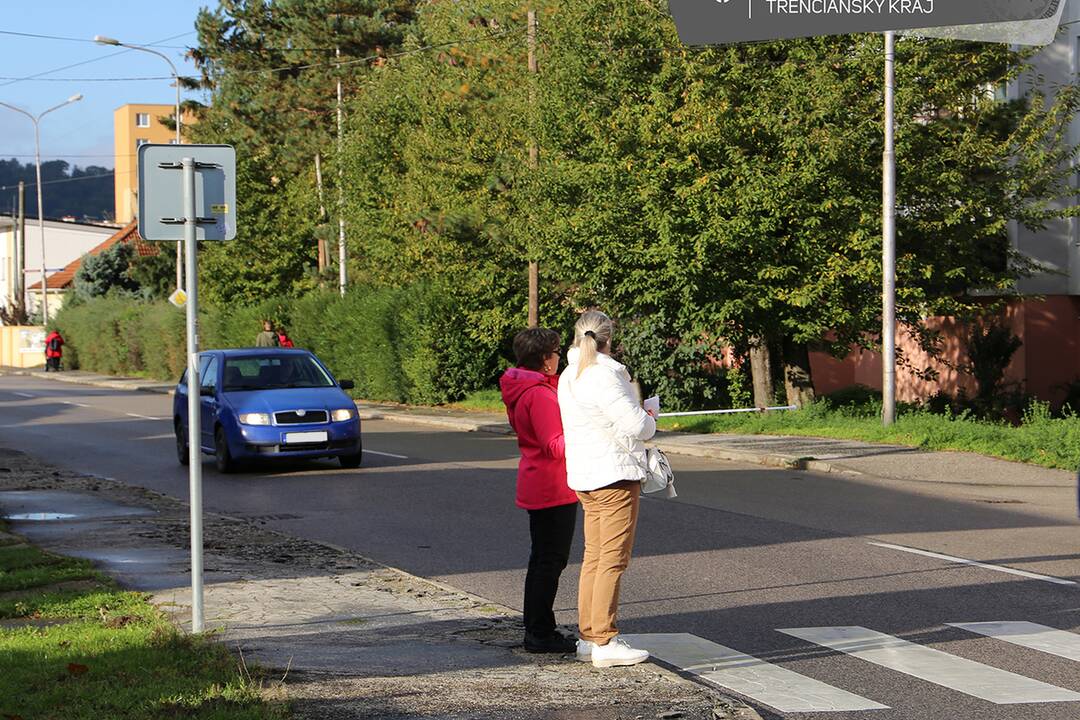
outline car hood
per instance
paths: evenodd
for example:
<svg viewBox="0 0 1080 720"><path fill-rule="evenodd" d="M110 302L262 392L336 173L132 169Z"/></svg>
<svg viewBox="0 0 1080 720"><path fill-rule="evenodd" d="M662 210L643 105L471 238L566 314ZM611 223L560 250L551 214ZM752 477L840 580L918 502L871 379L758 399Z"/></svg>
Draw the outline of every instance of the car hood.
<svg viewBox="0 0 1080 720"><path fill-rule="evenodd" d="M354 404L342 390L336 387L324 388L281 388L269 390L240 391L226 392L224 396L232 407L239 413L263 412L268 413L301 409L309 410L320 409L330 410L354 407Z"/></svg>

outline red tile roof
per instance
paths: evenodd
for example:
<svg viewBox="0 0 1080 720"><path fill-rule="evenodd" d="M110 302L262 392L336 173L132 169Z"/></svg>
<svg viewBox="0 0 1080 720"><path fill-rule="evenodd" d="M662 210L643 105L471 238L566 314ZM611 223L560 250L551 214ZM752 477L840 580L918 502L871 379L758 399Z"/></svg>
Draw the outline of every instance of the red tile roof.
<svg viewBox="0 0 1080 720"><path fill-rule="evenodd" d="M134 243L136 254L140 257L157 256L160 252L159 247L142 239L138 232L137 225L137 219L133 221L87 253L89 255L97 255L119 243ZM62 290L72 287L75 276L82 263L82 256L59 271L47 276L47 288L51 290ZM40 289L40 280L28 289Z"/></svg>

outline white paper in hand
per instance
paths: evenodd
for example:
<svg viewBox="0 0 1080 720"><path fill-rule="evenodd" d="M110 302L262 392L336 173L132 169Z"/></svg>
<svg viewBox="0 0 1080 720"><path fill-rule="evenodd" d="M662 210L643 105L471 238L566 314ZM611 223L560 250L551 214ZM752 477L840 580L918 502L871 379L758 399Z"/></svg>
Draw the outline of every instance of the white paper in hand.
<svg viewBox="0 0 1080 720"><path fill-rule="evenodd" d="M659 415L660 405L660 400L658 396L653 396L643 401L643 407L647 413L648 412L655 417Z"/></svg>

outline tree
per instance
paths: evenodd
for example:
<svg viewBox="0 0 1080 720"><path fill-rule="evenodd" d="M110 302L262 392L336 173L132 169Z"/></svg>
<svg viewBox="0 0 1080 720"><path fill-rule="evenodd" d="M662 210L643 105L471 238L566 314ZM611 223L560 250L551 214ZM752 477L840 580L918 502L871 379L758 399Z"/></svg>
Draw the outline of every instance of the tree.
<svg viewBox="0 0 1080 720"><path fill-rule="evenodd" d="M361 91L372 58L394 46L411 18L412 3L403 0L223 0L215 10L203 9L196 22L200 45L192 52L202 75L197 86L211 93L212 104L199 110L200 122L192 128L192 138L206 142L228 142L238 149L238 194L244 219L236 243L207 248L204 258L207 296L211 301L258 300L273 294L296 293L312 285L310 270L315 260L315 225L320 222L315 187L314 154L332 155L337 81L340 77L347 98ZM333 183L334 172L327 172L327 183Z"/></svg>
<svg viewBox="0 0 1080 720"><path fill-rule="evenodd" d="M562 251L564 277L578 277L583 296L599 298L625 317L666 311L673 332L690 341L704 333L722 336L734 345L769 349L784 362L788 397L804 401L809 383L808 348L816 345L844 355L852 344L870 345L880 328L880 237L881 79L880 37L842 36L702 50L678 49L667 18L649 17L647 2L620 9L590 2L569 9L552 42L563 77L545 86L549 107L567 117L547 125L546 149L559 155L546 179L554 205L548 215L569 221L551 225L553 247ZM1007 228L1010 217L1034 228L1061 213L1051 203L1073 193L1066 181L1073 152L1064 131L1077 108L1076 87L1061 87L1051 102L1033 88L1030 102L1001 103L985 90L1019 76L1026 57L1003 46L907 39L900 43L899 156L900 318L913 325L927 314L973 312L978 306L970 290L1007 291L1026 264L1009 250ZM591 45L608 51L588 54L573 48Z"/></svg>
<svg viewBox="0 0 1080 720"><path fill-rule="evenodd" d="M139 285L131 276L130 271L135 252L133 246L127 243L117 243L96 255L84 255L74 279L74 292L78 298L84 300L104 296L113 292L134 293L139 289Z"/></svg>
<svg viewBox="0 0 1080 720"><path fill-rule="evenodd" d="M63 182L58 185L46 186L43 196L44 213L47 218L59 218L65 216L72 216L80 220L112 220L114 210L114 189L112 169L93 165L82 168L78 166L71 168L67 162L62 160L50 160L42 163L42 179L44 183ZM29 216L36 217L36 205L34 198L36 175L34 163L30 162L24 164L13 158L9 160L0 160L0 209L9 210L17 200L18 181L26 182L27 203L26 210Z"/></svg>

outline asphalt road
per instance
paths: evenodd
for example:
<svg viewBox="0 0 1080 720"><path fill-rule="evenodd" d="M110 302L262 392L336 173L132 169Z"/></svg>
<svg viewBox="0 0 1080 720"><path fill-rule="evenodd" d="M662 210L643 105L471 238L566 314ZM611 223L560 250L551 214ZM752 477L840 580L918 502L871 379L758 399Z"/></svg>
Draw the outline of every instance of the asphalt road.
<svg viewBox="0 0 1080 720"><path fill-rule="evenodd" d="M786 669L884 709L803 713L778 712L755 697L779 698L770 673L741 689L766 718L1031 720L1080 718L1080 699L1034 703L1044 692L1080 691L1080 586L1050 580L1080 580L1075 487L1010 487L1006 477L998 484L963 485L932 477L913 482L778 470L673 456L680 497L676 501L644 500L634 559L623 584L621 627L626 633L689 633L759 659L735 663L735 673L748 666ZM518 609L528 542L525 513L513 507L516 448L513 438L477 433L459 433L380 421L364 423L366 460L359 470L344 471L328 460L221 477L204 464L206 510L259 520L280 531L344 546L382 562L453 585ZM171 430L170 397L0 376L0 443L77 470L112 477L184 499L188 474L176 462ZM1021 647L1024 635L990 638L946 623L1027 622L1068 631L1065 649ZM576 565L568 568L558 602L562 622L574 623ZM914 548L1046 576L1039 579L907 552ZM851 632L804 629L861 627L909 642L850 636ZM849 633L842 652L827 646L836 634ZM1048 684L1026 688L1018 675Z"/></svg>

